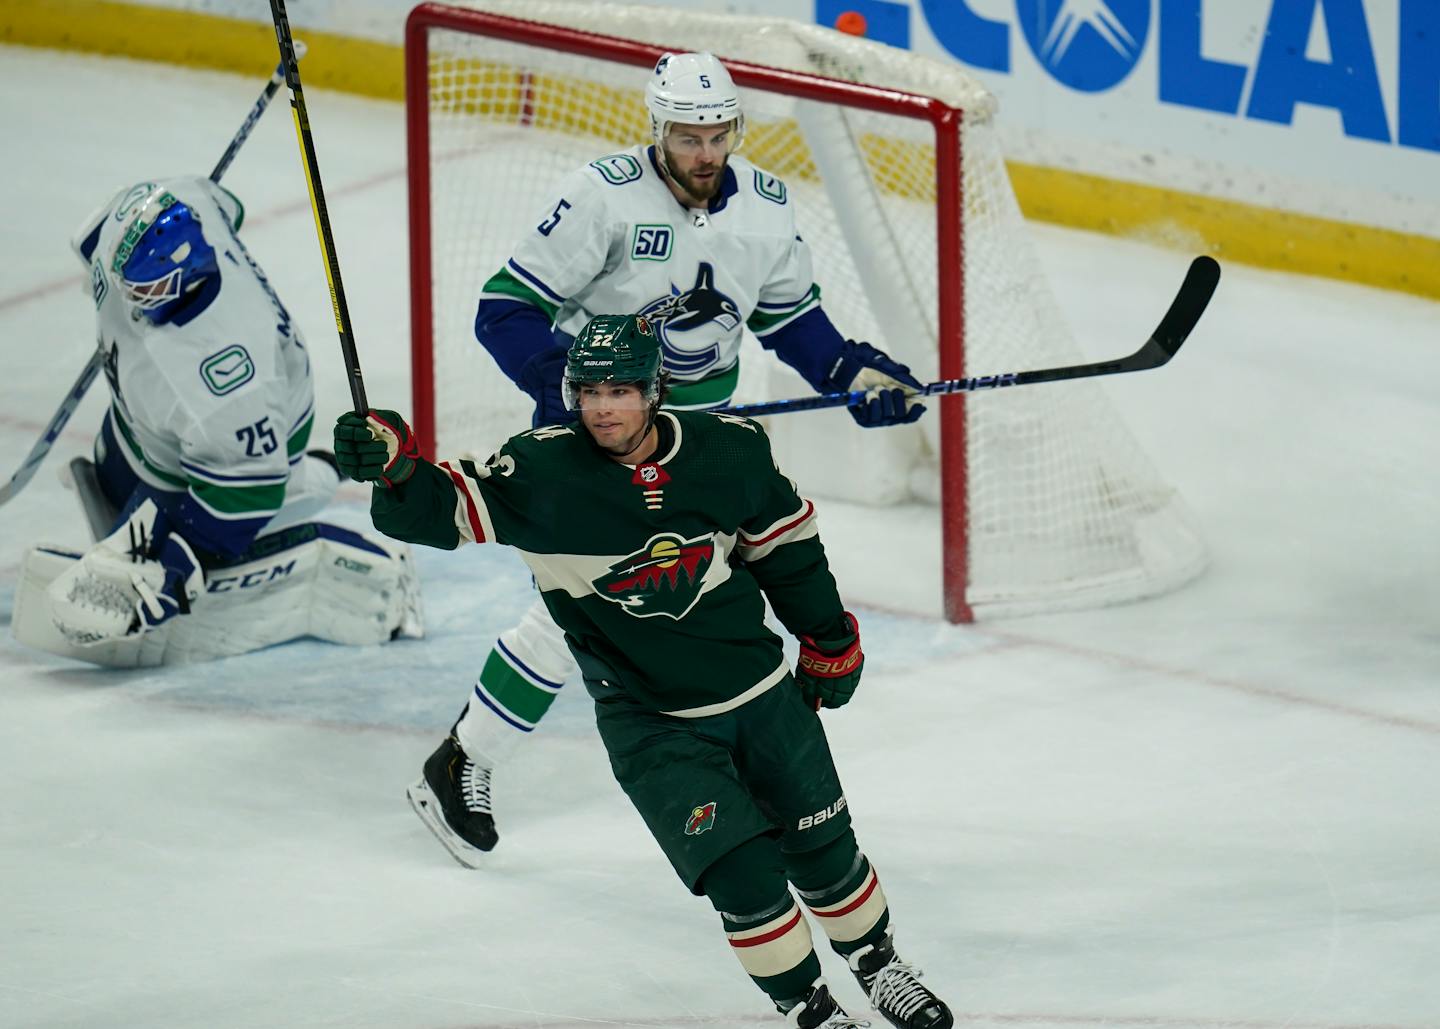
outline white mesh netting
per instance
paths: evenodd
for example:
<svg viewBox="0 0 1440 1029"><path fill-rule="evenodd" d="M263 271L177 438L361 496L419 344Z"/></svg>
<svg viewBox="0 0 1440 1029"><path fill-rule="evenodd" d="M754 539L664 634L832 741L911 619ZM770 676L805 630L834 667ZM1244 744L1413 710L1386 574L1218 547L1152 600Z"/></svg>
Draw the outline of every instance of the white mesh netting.
<svg viewBox="0 0 1440 1029"><path fill-rule="evenodd" d="M555 181L581 165L650 138L641 95L648 68L432 27L429 43L429 157L431 186L436 448L484 450L528 426L532 404L498 370L473 337L473 317L481 284L504 264L516 240L553 208ZM1173 588L1203 569L1205 550L1178 495L1158 476L1095 382L1078 381L969 397L966 405L968 603L984 616L1119 602ZM949 65L821 28L785 20L546 0L491 0L456 5L678 49L705 50L746 62L935 97L963 110L964 375L991 374L1086 361L1061 317L1029 242L992 128L993 100L973 79ZM842 334L872 342L909 364L923 382L939 377L935 133L929 122L745 87L745 157L787 181L803 235L812 248L825 308ZM808 492L879 505L936 502L940 420L933 412L912 428L860 431L842 410L771 417L766 421L782 465ZM738 401L805 395L809 386L750 341L746 346Z"/></svg>

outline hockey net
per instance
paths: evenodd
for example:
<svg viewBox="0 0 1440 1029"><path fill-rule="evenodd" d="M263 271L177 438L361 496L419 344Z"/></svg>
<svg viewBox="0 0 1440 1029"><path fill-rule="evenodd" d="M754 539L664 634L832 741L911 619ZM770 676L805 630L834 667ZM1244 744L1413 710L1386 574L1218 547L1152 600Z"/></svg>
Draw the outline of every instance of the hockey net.
<svg viewBox="0 0 1440 1029"><path fill-rule="evenodd" d="M498 369L473 337L475 307L482 283L505 263L515 242L549 213L556 183L575 168L650 138L642 91L650 68L664 50L708 50L725 60L742 92L747 124L742 154L787 183L831 321L849 338L868 340L910 365L921 381L1064 365L1085 360L1062 319L1026 234L993 130L994 98L953 66L825 29L786 20L554 0L487 0L461 6L421 3L409 17L406 40L412 266L412 369L416 428L432 449L485 451L528 426L533 404ZM860 431L842 410L767 418L779 463L811 494L876 505L935 504L946 616L955 621L1118 602L1173 589L1202 570L1206 552L1178 495L1159 477L1096 383L1076 382L931 402L932 411L914 427ZM805 395L810 387L751 340L744 346L738 402Z"/></svg>

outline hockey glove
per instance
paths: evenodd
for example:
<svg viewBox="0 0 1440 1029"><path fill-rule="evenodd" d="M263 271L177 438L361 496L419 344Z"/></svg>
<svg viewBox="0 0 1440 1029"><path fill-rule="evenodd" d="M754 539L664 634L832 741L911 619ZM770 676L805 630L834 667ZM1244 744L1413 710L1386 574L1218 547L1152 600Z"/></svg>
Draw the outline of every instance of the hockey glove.
<svg viewBox="0 0 1440 1029"><path fill-rule="evenodd" d="M860 645L857 619L845 611L838 631L834 636L818 640L809 636L799 636L800 648L795 677L805 699L817 710L822 706L829 708L839 708L851 699L858 685L865 660Z"/></svg>
<svg viewBox="0 0 1440 1029"><path fill-rule="evenodd" d="M418 442L410 428L395 411L371 409L368 415L363 417L354 412L347 412L338 417L334 432L334 452L337 468L349 478L387 488L403 483L413 475L419 455Z"/></svg>
<svg viewBox="0 0 1440 1029"><path fill-rule="evenodd" d="M567 409L563 397L562 386L566 363L566 350L559 347L550 347L528 360L523 368L516 384L533 398L536 405L532 420L532 427L556 424L569 424L577 420L576 413Z"/></svg>
<svg viewBox="0 0 1440 1029"><path fill-rule="evenodd" d="M913 423L923 415L925 408L923 404L907 398L906 389L917 390L923 386L911 373L908 366L895 361L882 351L868 343L847 340L821 391L844 391L867 390L868 396L864 401L847 408L861 427L871 428Z"/></svg>
<svg viewBox="0 0 1440 1029"><path fill-rule="evenodd" d="M104 538L49 585L47 594L52 620L67 641L83 647L149 631L179 615L188 614L205 589L204 577L193 551L183 537L170 530L168 520L151 499L145 499L114 533Z"/></svg>
<svg viewBox="0 0 1440 1029"><path fill-rule="evenodd" d="M149 577L136 576L133 583L140 598L136 606L138 620L134 631L143 633L154 629L176 616L189 614L192 604L204 589L204 578L194 552L184 538L171 532L160 546L155 556L163 570L163 578L157 589Z"/></svg>

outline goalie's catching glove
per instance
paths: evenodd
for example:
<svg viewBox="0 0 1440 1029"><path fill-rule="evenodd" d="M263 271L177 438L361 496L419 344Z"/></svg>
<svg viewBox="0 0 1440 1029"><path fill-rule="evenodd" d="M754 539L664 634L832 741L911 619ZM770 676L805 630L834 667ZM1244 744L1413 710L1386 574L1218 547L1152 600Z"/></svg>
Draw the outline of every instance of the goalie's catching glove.
<svg viewBox="0 0 1440 1029"><path fill-rule="evenodd" d="M829 708L839 708L851 699L859 683L864 661L860 643L857 619L846 611L834 635L821 639L808 636L799 636L800 647L795 676L803 696L817 710L822 706Z"/></svg>
<svg viewBox="0 0 1440 1029"><path fill-rule="evenodd" d="M870 343L847 340L822 387L822 392L834 392L864 390L869 394L863 402L849 406L848 410L859 425L869 428L913 423L923 415L925 408L923 404L907 396L907 390L919 390L923 386L911 373L907 366L894 360Z"/></svg>
<svg viewBox="0 0 1440 1029"><path fill-rule="evenodd" d="M152 500L146 498L116 531L102 540L69 569L53 581L47 589L52 618L59 631L74 644L85 646L151 631L175 617L188 614L205 590L204 576L194 552L185 539L170 528L167 517Z"/></svg>
<svg viewBox="0 0 1440 1029"><path fill-rule="evenodd" d="M349 411L339 416L334 429L334 454L337 467L340 472L355 481L368 482L387 488L403 483L413 475L419 456L418 441L405 421L395 411L371 409L366 417Z"/></svg>

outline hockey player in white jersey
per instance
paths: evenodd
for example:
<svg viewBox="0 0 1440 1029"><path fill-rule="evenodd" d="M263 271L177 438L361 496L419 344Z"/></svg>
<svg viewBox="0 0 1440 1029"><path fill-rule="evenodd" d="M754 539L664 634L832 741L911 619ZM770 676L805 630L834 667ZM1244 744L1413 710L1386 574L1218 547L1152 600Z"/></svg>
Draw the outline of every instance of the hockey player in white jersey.
<svg viewBox="0 0 1440 1029"><path fill-rule="evenodd" d="M95 443L93 464L79 459L71 464L94 535L104 537L82 556L57 547L36 547L26 556L14 628L24 642L100 664L135 665L210 658L307 635L362 644L419 632L418 592L408 550L312 518L329 502L340 480L328 451L306 451L314 419L314 394L310 360L298 328L238 236L244 208L232 194L203 177L178 177L138 184L119 193L82 227L72 244L88 266L111 401Z"/></svg>
<svg viewBox="0 0 1440 1029"><path fill-rule="evenodd" d="M819 392L869 390L868 401L850 409L861 427L911 424L925 408L907 397L904 387L920 388L908 369L868 343L846 340L828 320L813 276L810 251L797 229L794 207L784 182L736 155L746 131L740 95L723 63L708 53L664 54L644 89L653 142L594 160L562 181L531 231L519 240L505 266L483 286L475 324L476 336L505 374L536 401L534 425L574 421L562 400L561 384L569 341L594 315L619 312L642 314L657 327L670 384L667 407L694 410L726 405L738 382L742 331L746 328ZM418 814L459 862L476 868L497 841L491 798L491 772L543 717L574 666L562 635L538 600L515 627L501 635L484 664L464 712L407 794Z"/></svg>

